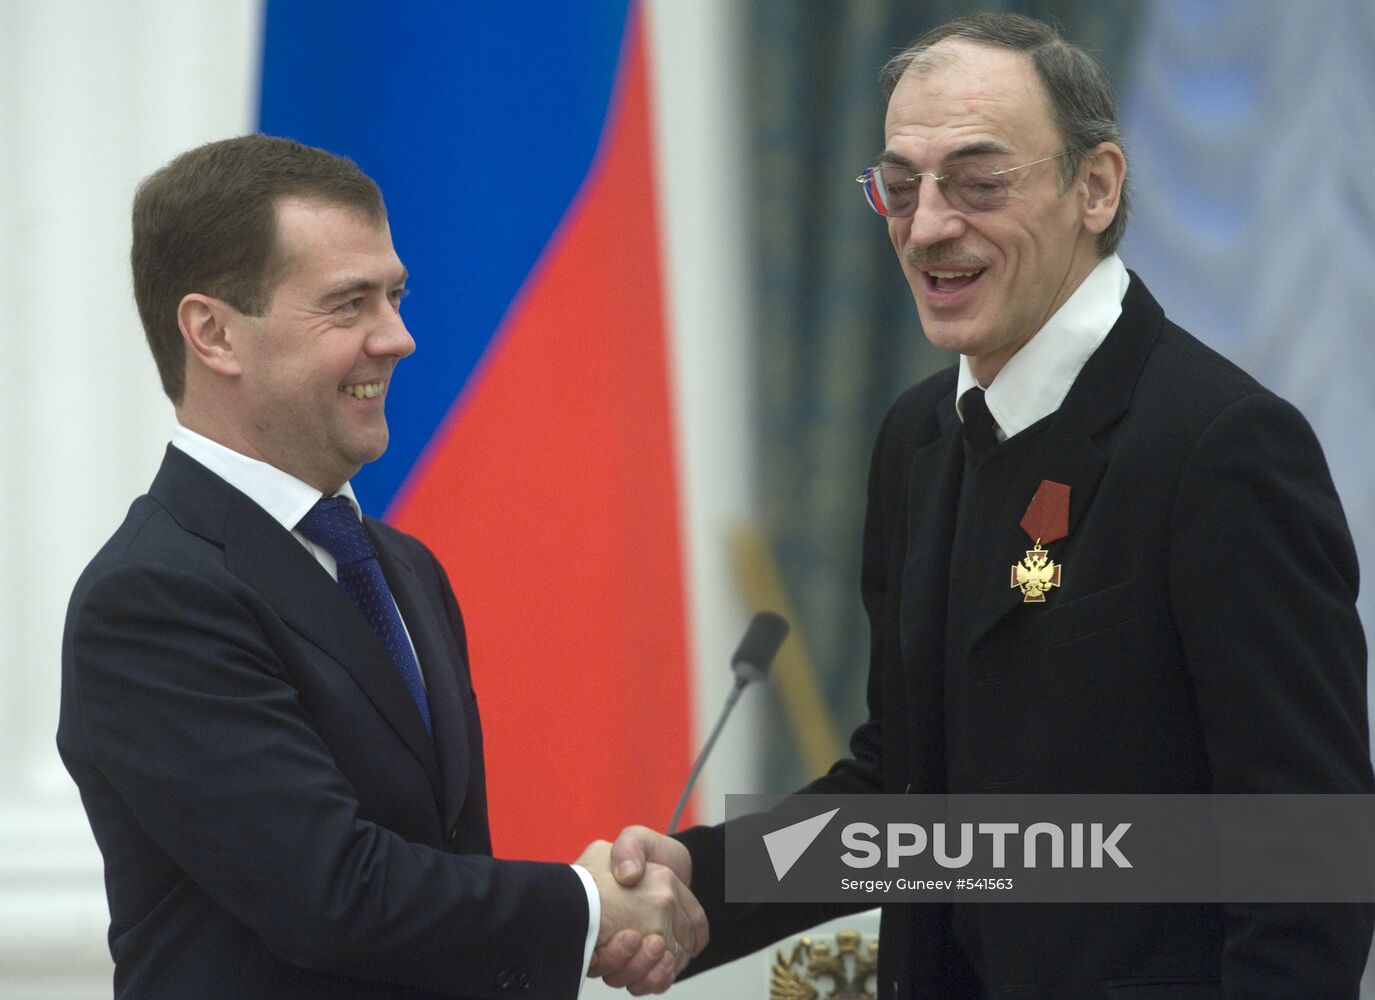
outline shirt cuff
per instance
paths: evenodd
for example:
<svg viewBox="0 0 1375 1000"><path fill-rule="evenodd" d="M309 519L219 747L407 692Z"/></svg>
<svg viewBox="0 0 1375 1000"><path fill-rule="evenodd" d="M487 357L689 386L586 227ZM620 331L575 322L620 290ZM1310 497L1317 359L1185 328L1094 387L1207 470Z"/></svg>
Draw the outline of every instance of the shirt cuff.
<svg viewBox="0 0 1375 1000"><path fill-rule="evenodd" d="M589 923L586 937L581 976L578 989L580 995L582 985L585 981L597 940L597 936L600 926L601 908L599 892L591 875L586 869L578 865L570 865L582 881L588 900Z"/></svg>

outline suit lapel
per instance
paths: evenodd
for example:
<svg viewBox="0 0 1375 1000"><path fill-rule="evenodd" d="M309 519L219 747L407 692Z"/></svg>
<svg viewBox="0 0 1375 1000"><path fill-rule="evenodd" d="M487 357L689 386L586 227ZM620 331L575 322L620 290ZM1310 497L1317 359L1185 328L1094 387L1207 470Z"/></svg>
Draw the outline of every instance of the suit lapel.
<svg viewBox="0 0 1375 1000"><path fill-rule="evenodd" d="M937 794L946 790L944 697L947 618L949 604L950 562L963 465L963 444L954 410L953 390L937 406L936 437L913 452L907 471L905 549L900 592L899 623L903 670L897 683L905 690L897 705L905 704L906 715L897 728L913 734L905 765L908 790Z"/></svg>
<svg viewBox="0 0 1375 1000"><path fill-rule="evenodd" d="M988 544L981 551L976 609L971 638L974 644L1006 616L1024 604L1022 593L1010 585L1010 569L1034 544L1019 524L1042 479L1070 486L1069 537L1046 546L1052 559L1084 519L1107 465L1108 456L1098 441L1125 413L1144 362L1159 335L1164 314L1137 277L1133 274L1120 317L1102 344L1084 366L1059 410L1048 418L1049 424L1036 443L1031 476L1024 488L994 498L974 514Z"/></svg>
<svg viewBox="0 0 1375 1000"><path fill-rule="evenodd" d="M392 666L389 653L335 581L294 537L250 499L176 449L171 447L150 492L189 530L224 547L226 567L259 595L291 626L330 656L344 668L425 768L438 795L440 781L433 743L399 672Z"/></svg>
<svg viewBox="0 0 1375 1000"><path fill-rule="evenodd" d="M962 570L979 574L975 587L970 636L971 648L994 626L1025 603L1021 590L1010 585L1011 567L1022 560L1037 540L1028 536L1020 523L1042 480L1069 485L1071 506L1068 537L1072 538L1076 524L1091 501L1106 466L1106 456L1095 445L1083 426L1054 416L1035 446L1030 478L1010 485L997 495L971 499L968 514L977 526L982 543L973 547L976 559ZM1056 561L1067 538L1042 545ZM1053 603L1057 595L1053 590L1046 600Z"/></svg>
<svg viewBox="0 0 1375 1000"><path fill-rule="evenodd" d="M425 680L433 730L433 744L442 781L442 809L446 829L452 829L466 796L469 773L468 735L462 696L451 664L457 652L447 646L435 624L443 619L443 611L427 600L420 577L410 560L369 523L364 521L378 551L380 563L411 637Z"/></svg>
<svg viewBox="0 0 1375 1000"><path fill-rule="evenodd" d="M906 559L903 574L901 620L903 650L908 663L934 662L932 658L944 658L950 560L963 465L963 445L954 411L953 391L937 407L941 435L913 453L908 480Z"/></svg>

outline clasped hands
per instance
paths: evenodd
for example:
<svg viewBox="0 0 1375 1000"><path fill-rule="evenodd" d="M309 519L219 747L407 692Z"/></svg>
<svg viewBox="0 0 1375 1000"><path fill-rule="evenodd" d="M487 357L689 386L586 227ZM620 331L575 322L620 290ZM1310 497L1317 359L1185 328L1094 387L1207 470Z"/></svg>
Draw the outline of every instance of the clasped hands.
<svg viewBox="0 0 1375 1000"><path fill-rule="evenodd" d="M592 842L575 862L589 872L598 888L601 904L601 919L589 977L601 977L611 987L626 987L633 996L665 992L690 959L700 953L708 941L707 917L690 889L692 862L685 846L644 826L627 827L613 844L603 840Z"/></svg>

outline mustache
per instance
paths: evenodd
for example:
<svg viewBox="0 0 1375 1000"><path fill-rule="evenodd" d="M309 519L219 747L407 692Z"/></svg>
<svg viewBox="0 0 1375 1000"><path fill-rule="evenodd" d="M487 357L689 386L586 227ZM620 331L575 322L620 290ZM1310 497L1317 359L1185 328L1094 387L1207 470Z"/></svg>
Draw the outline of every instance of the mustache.
<svg viewBox="0 0 1375 1000"><path fill-rule="evenodd" d="M953 246L939 244L929 247L913 247L906 252L906 260L912 267L922 269L955 270L968 271L985 269L991 264L987 259L977 254L967 252Z"/></svg>

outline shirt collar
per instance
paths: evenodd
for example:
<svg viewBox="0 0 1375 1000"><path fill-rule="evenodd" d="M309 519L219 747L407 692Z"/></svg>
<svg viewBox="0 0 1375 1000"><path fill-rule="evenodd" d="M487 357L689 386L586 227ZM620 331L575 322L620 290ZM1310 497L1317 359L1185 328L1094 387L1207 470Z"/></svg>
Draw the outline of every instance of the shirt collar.
<svg viewBox="0 0 1375 1000"><path fill-rule="evenodd" d="M246 495L289 531L294 531L300 520L324 496L321 492L297 478L267 463L251 458L178 424L172 433L172 445ZM361 518L361 511L350 484L346 482L334 495L347 497L356 514Z"/></svg>
<svg viewBox="0 0 1375 1000"><path fill-rule="evenodd" d="M1130 278L1120 258L1115 253L1101 260L1045 325L1010 358L985 391L985 401L998 426L1000 440L1011 437L1058 409L1086 362L1106 338L1119 316ZM971 372L968 358L961 355L957 382L957 407L966 390L979 385Z"/></svg>

